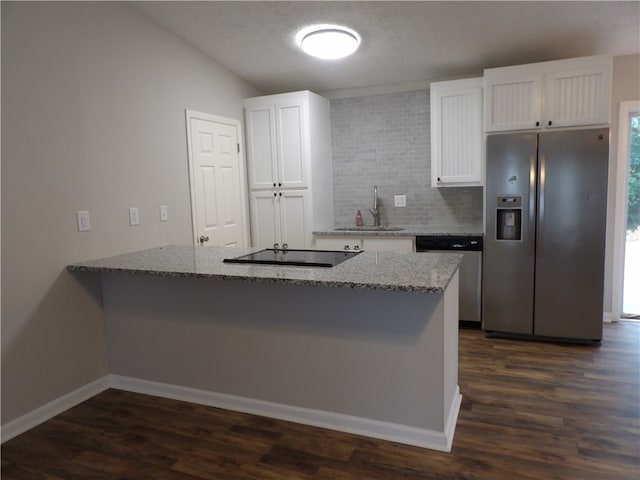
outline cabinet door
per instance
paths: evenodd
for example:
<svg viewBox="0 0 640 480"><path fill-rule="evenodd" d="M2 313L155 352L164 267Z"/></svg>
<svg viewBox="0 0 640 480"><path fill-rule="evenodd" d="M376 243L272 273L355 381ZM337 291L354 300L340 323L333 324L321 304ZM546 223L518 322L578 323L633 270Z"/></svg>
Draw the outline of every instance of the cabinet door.
<svg viewBox="0 0 640 480"><path fill-rule="evenodd" d="M432 186L437 187L483 185L483 167L482 86L482 78L455 81L431 83L431 152Z"/></svg>
<svg viewBox="0 0 640 480"><path fill-rule="evenodd" d="M361 250L361 239L356 237L346 236L337 236L333 237L325 236L317 236L315 239L315 248L319 250Z"/></svg>
<svg viewBox="0 0 640 480"><path fill-rule="evenodd" d="M275 107L275 113L277 137L277 155L278 187L287 188L307 188L307 174L306 169L308 140L307 135L306 105L302 99L293 99L289 101L279 101Z"/></svg>
<svg viewBox="0 0 640 480"><path fill-rule="evenodd" d="M257 106L245 108L245 116L247 135L247 158L250 189L272 189L276 187L277 177L275 117L273 106Z"/></svg>
<svg viewBox="0 0 640 480"><path fill-rule="evenodd" d="M602 64L595 67L549 73L546 78L545 124L546 128L586 125L608 124L610 120L611 90L611 64Z"/></svg>
<svg viewBox="0 0 640 480"><path fill-rule="evenodd" d="M251 215L251 228L252 246L257 247L272 248L274 244L281 242L280 233L280 221L278 211L278 198L272 189L271 191L259 191L250 193Z"/></svg>
<svg viewBox="0 0 640 480"><path fill-rule="evenodd" d="M485 70L485 128L486 132L533 129L540 127L542 122L541 103L542 73L533 67L509 67Z"/></svg>
<svg viewBox="0 0 640 480"><path fill-rule="evenodd" d="M282 243L286 243L290 249L301 249L310 248L311 241L311 237L309 213L308 192L306 190L298 191L283 191L278 192L278 203Z"/></svg>
<svg viewBox="0 0 640 480"><path fill-rule="evenodd" d="M362 249L366 251L391 252L414 252L414 237L382 238L384 237L363 237L362 242Z"/></svg>

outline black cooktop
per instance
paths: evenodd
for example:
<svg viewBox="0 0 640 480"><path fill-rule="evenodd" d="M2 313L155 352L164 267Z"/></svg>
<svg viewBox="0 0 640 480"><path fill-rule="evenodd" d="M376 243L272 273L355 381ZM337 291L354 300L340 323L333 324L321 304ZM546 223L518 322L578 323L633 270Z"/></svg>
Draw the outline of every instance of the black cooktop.
<svg viewBox="0 0 640 480"><path fill-rule="evenodd" d="M253 253L233 258L227 258L222 261L225 263L236 263L295 266L320 267L332 267L362 252L359 251L336 251L281 249L265 249Z"/></svg>

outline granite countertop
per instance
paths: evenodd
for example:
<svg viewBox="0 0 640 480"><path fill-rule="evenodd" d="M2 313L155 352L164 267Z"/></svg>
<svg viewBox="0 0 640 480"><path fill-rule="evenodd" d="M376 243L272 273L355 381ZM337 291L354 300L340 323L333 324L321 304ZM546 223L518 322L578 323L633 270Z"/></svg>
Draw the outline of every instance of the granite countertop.
<svg viewBox="0 0 640 480"><path fill-rule="evenodd" d="M230 264L223 263L223 258L231 258L261 250L256 248L198 247L169 245L101 259L75 263L66 268L72 272L117 272L129 274L202 278L331 287L432 293L443 293L458 267L463 255L452 253L421 253L363 252L348 260L333 267L293 267L262 265Z"/></svg>
<svg viewBox="0 0 640 480"><path fill-rule="evenodd" d="M368 227L358 228L351 225L350 226L338 226L313 232L315 236L391 236L395 237L402 236L445 236L449 235L468 236L483 236L483 230L482 226L473 225L439 226L415 225L394 225L390 228L401 228L401 230L385 230L383 226L381 230L369 230L376 227ZM344 230L345 227L349 228L349 230Z"/></svg>

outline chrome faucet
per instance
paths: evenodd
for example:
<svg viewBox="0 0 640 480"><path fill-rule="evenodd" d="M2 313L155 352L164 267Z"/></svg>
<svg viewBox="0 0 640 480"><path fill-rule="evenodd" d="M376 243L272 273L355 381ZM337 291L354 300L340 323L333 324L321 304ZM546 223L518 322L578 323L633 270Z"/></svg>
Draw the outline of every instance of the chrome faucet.
<svg viewBox="0 0 640 480"><path fill-rule="evenodd" d="M374 191L373 208L369 210L373 217L373 225L375 226L379 226L380 222L380 214L379 207L378 194L377 185L374 186Z"/></svg>

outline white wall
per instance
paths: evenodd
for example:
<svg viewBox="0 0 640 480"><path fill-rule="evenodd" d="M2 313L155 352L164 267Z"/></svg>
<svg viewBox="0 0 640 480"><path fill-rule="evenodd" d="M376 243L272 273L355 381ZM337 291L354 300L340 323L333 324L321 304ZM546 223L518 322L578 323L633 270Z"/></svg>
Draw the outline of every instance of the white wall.
<svg viewBox="0 0 640 480"><path fill-rule="evenodd" d="M614 57L613 79L612 90L610 163L609 176L609 196L607 215L607 227L605 269L604 311L606 316L611 315L612 309L613 263L614 222L615 216L615 199L616 195L615 184L617 173L617 166L618 122L620 101L635 100L640 99L640 54Z"/></svg>
<svg viewBox="0 0 640 480"><path fill-rule="evenodd" d="M65 265L83 259L95 258L169 243L190 244L191 230L184 110L188 108L234 119L242 120L242 99L262 93L133 10L115 3L2 3L2 424L108 373L104 316L99 299L99 285L87 279L80 281L65 271ZM75 211L90 210L92 232L77 233ZM140 207L140 226L128 227L128 207ZM169 205L169 222L160 224L158 208L160 204Z"/></svg>

